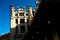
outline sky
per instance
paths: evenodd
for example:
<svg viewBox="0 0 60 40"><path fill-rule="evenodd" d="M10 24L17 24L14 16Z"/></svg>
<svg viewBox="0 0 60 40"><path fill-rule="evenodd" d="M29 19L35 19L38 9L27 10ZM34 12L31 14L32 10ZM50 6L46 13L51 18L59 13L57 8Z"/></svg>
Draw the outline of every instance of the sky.
<svg viewBox="0 0 60 40"><path fill-rule="evenodd" d="M16 10L18 6L22 7L26 7L24 8L27 9L27 5L31 5L34 10L36 8L35 1L37 0L0 0L0 36L10 32L10 5L12 5L13 4Z"/></svg>

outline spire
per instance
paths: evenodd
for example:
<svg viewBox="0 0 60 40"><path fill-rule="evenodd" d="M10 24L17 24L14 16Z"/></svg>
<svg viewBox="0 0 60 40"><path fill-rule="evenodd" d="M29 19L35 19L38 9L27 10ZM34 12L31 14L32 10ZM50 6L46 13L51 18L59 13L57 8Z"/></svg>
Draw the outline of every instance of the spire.
<svg viewBox="0 0 60 40"><path fill-rule="evenodd" d="M28 3L28 7L31 7L30 3L29 5Z"/></svg>
<svg viewBox="0 0 60 40"><path fill-rule="evenodd" d="M28 9L32 8L30 4L28 4Z"/></svg>
<svg viewBox="0 0 60 40"><path fill-rule="evenodd" d="M10 5L10 9L14 9L14 5Z"/></svg>
<svg viewBox="0 0 60 40"><path fill-rule="evenodd" d="M37 0L35 1L36 5L36 9L38 9L38 7L41 2L41 0Z"/></svg>

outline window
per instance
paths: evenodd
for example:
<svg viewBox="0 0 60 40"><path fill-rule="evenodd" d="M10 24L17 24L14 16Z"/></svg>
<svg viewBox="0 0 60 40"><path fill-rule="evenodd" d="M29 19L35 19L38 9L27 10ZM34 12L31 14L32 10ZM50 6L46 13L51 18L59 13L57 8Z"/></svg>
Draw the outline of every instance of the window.
<svg viewBox="0 0 60 40"><path fill-rule="evenodd" d="M24 13L21 13L18 15L23 16L24 16Z"/></svg>
<svg viewBox="0 0 60 40"><path fill-rule="evenodd" d="M20 23L24 23L25 22L24 19L20 19Z"/></svg>
<svg viewBox="0 0 60 40"><path fill-rule="evenodd" d="M18 19L16 19L16 24L18 24Z"/></svg>
<svg viewBox="0 0 60 40"><path fill-rule="evenodd" d="M18 26L16 26L16 33L18 33Z"/></svg>
<svg viewBox="0 0 60 40"><path fill-rule="evenodd" d="M27 24L29 22L27 18Z"/></svg>
<svg viewBox="0 0 60 40"><path fill-rule="evenodd" d="M35 12L35 11L31 11L33 12L33 17Z"/></svg>
<svg viewBox="0 0 60 40"><path fill-rule="evenodd" d="M28 16L28 14L25 15Z"/></svg>
<svg viewBox="0 0 60 40"><path fill-rule="evenodd" d="M20 26L21 28L21 33L25 33L25 26Z"/></svg>
<svg viewBox="0 0 60 40"><path fill-rule="evenodd" d="M18 16L18 14L15 14L15 16Z"/></svg>

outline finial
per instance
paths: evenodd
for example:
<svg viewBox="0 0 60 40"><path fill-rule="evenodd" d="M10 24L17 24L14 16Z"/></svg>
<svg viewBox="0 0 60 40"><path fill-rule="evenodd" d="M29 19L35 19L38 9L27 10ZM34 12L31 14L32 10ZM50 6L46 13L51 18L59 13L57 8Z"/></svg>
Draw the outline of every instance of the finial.
<svg viewBox="0 0 60 40"><path fill-rule="evenodd" d="M11 6L10 4L10 7L14 7L13 3Z"/></svg>
<svg viewBox="0 0 60 40"><path fill-rule="evenodd" d="M40 0L36 0L37 1L35 1L37 5L38 3L42 1Z"/></svg>
<svg viewBox="0 0 60 40"><path fill-rule="evenodd" d="M31 7L30 3L29 5L28 3L28 7Z"/></svg>
<svg viewBox="0 0 60 40"><path fill-rule="evenodd" d="M14 5L10 5L10 9L14 9Z"/></svg>
<svg viewBox="0 0 60 40"><path fill-rule="evenodd" d="M36 1L36 5L37 4L40 2Z"/></svg>

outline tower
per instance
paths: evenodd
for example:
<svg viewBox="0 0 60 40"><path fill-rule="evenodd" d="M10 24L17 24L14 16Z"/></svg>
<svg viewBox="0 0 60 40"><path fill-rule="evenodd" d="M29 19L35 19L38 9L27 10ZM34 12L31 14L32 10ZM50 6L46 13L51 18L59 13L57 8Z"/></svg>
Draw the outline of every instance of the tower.
<svg viewBox="0 0 60 40"><path fill-rule="evenodd" d="M10 8L10 14L11 12L10 21L10 34L12 40L13 38L14 33L15 35L15 29L16 25L15 20L15 13L16 13L13 5L11 5Z"/></svg>
<svg viewBox="0 0 60 40"><path fill-rule="evenodd" d="M41 2L41 0L37 0L36 2L35 0L36 8L34 12L34 16L36 16L35 13L36 13Z"/></svg>
<svg viewBox="0 0 60 40"><path fill-rule="evenodd" d="M36 9L38 9L39 5L41 2L42 1L38 0L34 3L36 3Z"/></svg>
<svg viewBox="0 0 60 40"><path fill-rule="evenodd" d="M29 26L31 24L33 17L32 7L29 5L28 4L28 9L29 21Z"/></svg>

